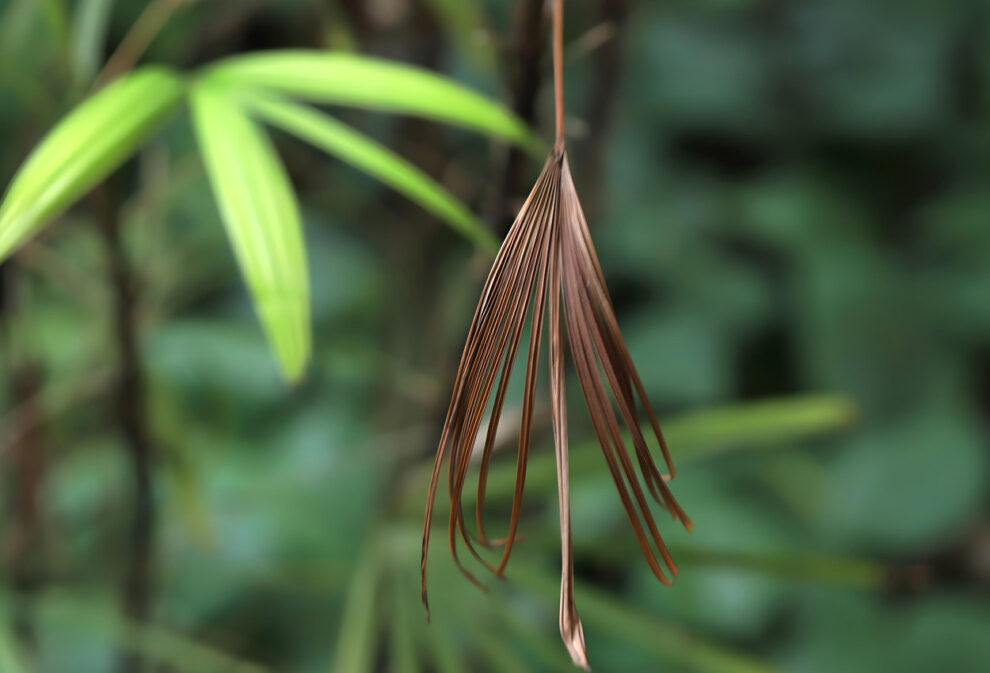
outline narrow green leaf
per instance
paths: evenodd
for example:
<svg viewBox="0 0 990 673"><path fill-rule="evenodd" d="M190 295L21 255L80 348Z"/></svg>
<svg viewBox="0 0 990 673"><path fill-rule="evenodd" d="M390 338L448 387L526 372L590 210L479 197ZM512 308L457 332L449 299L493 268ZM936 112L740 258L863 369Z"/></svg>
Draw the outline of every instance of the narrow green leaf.
<svg viewBox="0 0 990 673"><path fill-rule="evenodd" d="M644 612L630 608L607 594L579 582L577 586L577 603L586 628L600 631L639 647L665 661L702 673L777 673L778 669L770 664L728 647L715 643L675 625L656 618ZM544 572L524 559L516 558L506 575L511 580L528 589L542 593L549 599L556 599L559 588L559 579ZM594 670L597 662L591 661Z"/></svg>
<svg viewBox="0 0 990 673"><path fill-rule="evenodd" d="M243 275L251 291L260 320L279 360L284 375L291 381L299 380L310 353L309 284L301 220L295 195L285 170L265 133L231 98L202 81L192 88L191 101L193 121L209 178L230 240Z"/></svg>
<svg viewBox="0 0 990 673"><path fill-rule="evenodd" d="M353 673L370 673L375 663L375 642L378 628L377 619L376 600L381 564L380 545L373 541L367 546L359 561L351 581L341 622L331 671Z"/></svg>
<svg viewBox="0 0 990 673"><path fill-rule="evenodd" d="M681 416L673 421L667 436L669 445L680 447L676 456L685 459L703 458L744 448L772 448L818 436L849 426L856 420L858 413L857 405L847 396L821 394L775 399L695 412Z"/></svg>
<svg viewBox="0 0 990 673"><path fill-rule="evenodd" d="M735 451L774 448L824 435L849 426L856 418L857 408L849 398L837 395L808 395L749 403L695 412L660 421L676 465L682 466L691 461L713 457ZM556 465L553 451L540 451L530 454L526 482L529 492L553 492L556 488ZM570 470L573 481L579 480L585 475L603 473L604 465L600 448L595 440L573 443L570 452ZM515 487L515 462L501 460L490 469L487 484L486 497L492 500L511 496ZM470 505L476 497L476 490L464 489L463 502ZM643 435L650 437L652 429L644 424ZM425 466L421 484L429 478ZM625 432L624 441L631 446L629 434Z"/></svg>
<svg viewBox="0 0 990 673"><path fill-rule="evenodd" d="M461 126L513 142L540 157L543 151L542 143L532 135L524 123L503 106L450 79L418 67L353 54L302 50L286 50L232 57L211 67L206 76L249 88L262 88L313 101L385 110L426 117Z"/></svg>
<svg viewBox="0 0 990 673"><path fill-rule="evenodd" d="M672 542L668 547L682 570L701 567L722 568L763 575L779 580L865 590L879 589L887 571L882 564L872 560L787 548L758 551L731 549L713 549L695 544ZM611 539L606 543L600 538L583 538L575 541L575 550L579 555L604 561L621 562L634 557L640 551L636 540L624 537L620 539ZM551 553L556 548L551 544L554 531L549 528L545 531L534 531L533 537Z"/></svg>
<svg viewBox="0 0 990 673"><path fill-rule="evenodd" d="M269 673L269 669L256 663L240 659L175 631L148 624L141 624L121 618L112 604L101 596L86 593L72 594L63 591L49 593L34 599L32 607L35 618L48 624L72 628L110 642L160 664L189 673Z"/></svg>
<svg viewBox="0 0 990 673"><path fill-rule="evenodd" d="M268 122L359 168L405 195L446 222L483 248L494 254L498 248L498 241L466 207L445 189L426 174L385 147L320 111L295 103L266 96L249 96L244 100Z"/></svg>
<svg viewBox="0 0 990 673"><path fill-rule="evenodd" d="M391 594L390 657L393 673L419 673L422 669L419 658L418 644L422 641L417 639L416 627L422 623L423 617L413 609L402 570L393 565Z"/></svg>
<svg viewBox="0 0 990 673"><path fill-rule="evenodd" d="M78 4L73 18L72 39L72 68L76 85L80 86L92 81L98 72L103 55L108 27L114 0L81 0Z"/></svg>
<svg viewBox="0 0 990 673"><path fill-rule="evenodd" d="M159 127L181 97L184 87L179 77L165 69L151 67L141 69L120 79L82 103L52 129L27 159L10 185L0 207L0 260L4 259L20 244L48 220L56 216L127 159Z"/></svg>
<svg viewBox="0 0 990 673"><path fill-rule="evenodd" d="M12 623L7 614L0 614L0 671L7 673L29 673L28 660L20 644Z"/></svg>

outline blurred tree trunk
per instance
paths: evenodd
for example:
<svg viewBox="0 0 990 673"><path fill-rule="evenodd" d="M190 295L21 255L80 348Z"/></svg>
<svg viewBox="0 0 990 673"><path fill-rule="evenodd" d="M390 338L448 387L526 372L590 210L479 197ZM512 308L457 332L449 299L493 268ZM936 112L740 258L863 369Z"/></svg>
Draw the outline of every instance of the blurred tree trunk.
<svg viewBox="0 0 990 673"><path fill-rule="evenodd" d="M11 411L9 431L12 435L7 458L10 466L6 492L10 494L8 505L9 517L6 554L11 583L19 599L27 603L41 585L42 577L40 549L42 540L42 522L40 514L40 495L45 473L45 453L42 412L39 395L42 385L41 369L28 349L28 341L15 333L24 314L17 270L8 262L0 267L0 312L5 324L6 355L10 388ZM33 626L25 611L17 606L14 618L15 631L29 653L36 649L36 641Z"/></svg>
<svg viewBox="0 0 990 673"><path fill-rule="evenodd" d="M131 464L133 480L133 510L126 569L123 584L123 600L126 617L136 623L146 622L150 615L152 584L153 549L156 519L153 496L152 466L154 448L147 422L145 378L139 355L138 303L136 279L130 269L122 236L119 207L107 187L96 194L113 298L113 332L119 363L119 373L114 394L114 413L119 432L126 445ZM126 651L121 657L120 670L124 673L136 673L145 669L144 663L138 655Z"/></svg>
<svg viewBox="0 0 990 673"><path fill-rule="evenodd" d="M375 209L402 213L401 217L392 219L394 226L376 232L387 257L395 284L390 290L384 348L390 355L390 372L383 378L391 383L378 394L378 412L384 425L394 428L414 424L422 415L423 404L436 404L432 389L412 390L400 381L409 379L405 372L425 362L445 361L445 353L437 353L438 335L442 323L436 298L440 293L441 269L429 255L418 253L436 248L436 238L450 235L431 215L404 197L390 191L381 197ZM402 0L392 3L394 12L375 12L371 3L340 0L362 51L389 58L397 58L431 70L441 70L447 49L444 32L428 2L421 0ZM393 145L399 154L441 183L450 161L443 134L437 123L415 118L403 118L397 122ZM415 278L416 282L397 282L403 278Z"/></svg>

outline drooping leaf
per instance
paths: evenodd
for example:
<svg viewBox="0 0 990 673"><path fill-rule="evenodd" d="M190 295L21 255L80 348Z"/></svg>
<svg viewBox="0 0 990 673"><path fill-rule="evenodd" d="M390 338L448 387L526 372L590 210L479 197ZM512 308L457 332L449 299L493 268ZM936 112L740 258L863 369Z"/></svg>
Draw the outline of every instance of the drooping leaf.
<svg viewBox="0 0 990 673"><path fill-rule="evenodd" d="M324 113L296 103L267 96L255 95L245 99L266 121L334 155L364 171L404 194L427 210L441 218L483 248L493 253L497 251L498 242L488 229L459 201L438 183L416 167L383 146Z"/></svg>
<svg viewBox="0 0 990 673"><path fill-rule="evenodd" d="M538 155L542 152L541 145L522 121L501 105L450 79L418 67L353 54L302 50L285 50L232 57L211 67L205 78L222 80L248 88L268 89L312 101L378 109L425 117L468 128L512 142Z"/></svg>
<svg viewBox="0 0 990 673"><path fill-rule="evenodd" d="M206 82L199 82L193 87L190 100L198 141L226 229L243 275L251 291L258 315L278 358L284 375L291 381L299 380L310 353L309 284L301 220L295 195L286 172L268 138L253 120L245 114L235 101Z"/></svg>
<svg viewBox="0 0 990 673"><path fill-rule="evenodd" d="M79 105L52 129L27 159L11 183L0 207L0 261L49 220L60 213L133 154L161 124L180 98L184 89L182 81L175 73L156 67L148 67L136 71L118 80Z"/></svg>

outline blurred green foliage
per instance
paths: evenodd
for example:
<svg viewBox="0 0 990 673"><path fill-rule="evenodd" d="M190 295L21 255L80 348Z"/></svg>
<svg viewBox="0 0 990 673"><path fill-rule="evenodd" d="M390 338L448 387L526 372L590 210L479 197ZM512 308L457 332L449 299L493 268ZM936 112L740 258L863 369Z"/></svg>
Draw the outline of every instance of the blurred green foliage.
<svg viewBox="0 0 990 673"><path fill-rule="evenodd" d="M988 423L990 404L990 4L983 1L644 0L631 5L622 28L597 49L570 51L568 90L573 165L628 344L666 429L679 471L672 488L695 523L694 534L663 527L681 571L673 588L657 584L640 556L576 393L572 389L572 504L581 611L593 668L600 671L982 672L990 668ZM272 135L300 201L312 295L313 353L308 376L288 389L255 319L221 226L187 115L180 115L114 177L128 260L137 275L142 362L149 390L148 421L155 441L153 611L147 624L128 623L120 608L133 502L131 469L111 400L120 358L112 335L112 286L92 204L85 198L4 267L0 447L3 583L0 598L0 672L113 671L124 647L170 671L571 671L556 633L558 537L548 412L539 416L521 539L503 581L483 595L456 572L437 530L430 570L433 623L427 626L418 598L419 526L429 469L458 355L489 259L428 214L378 182L277 131ZM494 97L506 96L512 3L385 0L366 2L191 2L169 18L141 61L187 70L226 55L263 48L346 48L437 69ZM0 0L0 175L5 186L37 142L75 105L147 3L131 0ZM359 110L332 112L430 174L474 212L482 213L502 152L482 138L441 125ZM17 554L27 441L43 452L36 537L26 559ZM514 464L510 435L499 453L488 496L492 524L509 509L503 482ZM604 2L574 0L568 4L568 43L598 25ZM39 373L38 389L25 401L16 384L26 367ZM616 75L603 82L599 66L610 48L620 57ZM606 97L611 107L604 124L591 110ZM537 126L550 120L541 96Z"/></svg>

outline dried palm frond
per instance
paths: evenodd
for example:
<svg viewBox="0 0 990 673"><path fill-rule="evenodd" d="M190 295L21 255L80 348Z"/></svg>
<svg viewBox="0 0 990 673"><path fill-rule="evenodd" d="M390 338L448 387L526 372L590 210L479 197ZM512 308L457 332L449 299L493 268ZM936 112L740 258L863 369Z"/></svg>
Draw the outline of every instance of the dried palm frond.
<svg viewBox="0 0 990 673"><path fill-rule="evenodd" d="M516 539L526 474L535 394L545 322L548 328L551 411L557 465L562 553L560 632L576 666L588 667L582 627L574 602L574 579L570 524L567 427L562 324L566 326L569 348L592 424L637 540L655 576L667 585L678 572L652 515L645 492L690 530L692 524L665 483L676 474L664 437L622 337L570 171L563 139L561 0L555 0L554 51L557 110L557 142L507 236L490 271L468 333L435 460L426 509L422 556L422 597L427 610L426 563L434 499L445 455L448 461L449 516L447 541L458 568L475 584L483 586L458 557L458 537L478 562L501 577ZM518 446L516 476L508 534L503 540L489 541L484 524L483 506L487 476L509 382L527 321L531 322ZM461 501L474 446L494 389L494 401L481 454L475 515L476 537L468 531ZM638 420L640 407L649 421L669 474L663 475L657 468ZM503 548L498 564L488 563L477 546ZM621 424L631 433L635 464L623 438Z"/></svg>

